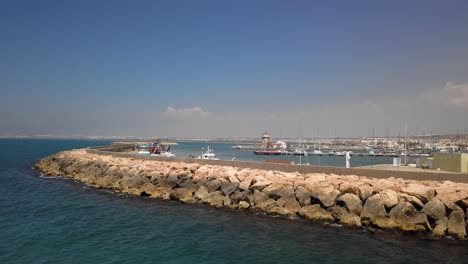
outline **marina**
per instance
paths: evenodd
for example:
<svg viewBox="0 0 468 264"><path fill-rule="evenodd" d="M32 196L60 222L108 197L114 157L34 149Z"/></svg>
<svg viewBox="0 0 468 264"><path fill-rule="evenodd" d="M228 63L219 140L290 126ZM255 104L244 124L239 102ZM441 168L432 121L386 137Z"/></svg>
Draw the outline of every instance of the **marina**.
<svg viewBox="0 0 468 264"><path fill-rule="evenodd" d="M279 162L303 165L348 167L357 167L379 165L403 166L408 165L421 168L432 167L427 163L432 163L432 155L439 153L451 153L444 149L439 149L432 147L420 148L413 139L411 150L404 147L409 144L405 141L383 138L353 140L349 141L345 140L322 140L315 141L299 139L297 141L278 139L273 141L269 133L266 131L261 134L261 138L258 143L245 143L239 144L228 142L211 142L207 145L204 141L197 142L187 141L180 141L176 143L174 139L161 140L159 137L152 141L135 142L134 150L138 155L145 156L178 157L184 157L197 159L228 160L271 162ZM272 155L281 158L271 159ZM428 144L421 141L418 145ZM215 155L214 149L218 150Z"/></svg>

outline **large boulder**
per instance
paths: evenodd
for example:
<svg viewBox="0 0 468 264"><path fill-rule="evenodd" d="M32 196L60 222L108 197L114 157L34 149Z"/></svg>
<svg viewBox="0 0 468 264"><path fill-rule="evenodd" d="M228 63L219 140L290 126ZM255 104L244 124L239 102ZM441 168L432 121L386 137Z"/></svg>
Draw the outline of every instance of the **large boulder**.
<svg viewBox="0 0 468 264"><path fill-rule="evenodd" d="M145 195L142 196L150 196L154 197L153 194L156 194L158 191L156 186L151 183L146 183L142 188L142 189L145 194Z"/></svg>
<svg viewBox="0 0 468 264"><path fill-rule="evenodd" d="M349 212L345 212L345 213L341 215L340 223L347 226L351 226L360 227L362 226L361 222L361 218L357 215L353 213Z"/></svg>
<svg viewBox="0 0 468 264"><path fill-rule="evenodd" d="M238 205L239 207L239 209L244 209L244 210L249 208L250 206L250 204L245 201L240 201Z"/></svg>
<svg viewBox="0 0 468 264"><path fill-rule="evenodd" d="M147 178L135 176L136 177L127 176L125 177L119 181L120 187L120 188L123 192L135 195L140 195L142 191L141 190L142 187L147 183L149 183L149 180Z"/></svg>
<svg viewBox="0 0 468 264"><path fill-rule="evenodd" d="M111 176L103 176L105 177L100 177L96 179L95 186L97 188L112 188L112 187L116 181L116 178L115 178ZM152 185L151 183L147 183L147 184L151 184Z"/></svg>
<svg viewBox="0 0 468 264"><path fill-rule="evenodd" d="M467 235L466 230L466 225L463 211L461 209L459 210L455 210L450 213L448 222L447 227L447 233L450 235L460 239L464 239Z"/></svg>
<svg viewBox="0 0 468 264"><path fill-rule="evenodd" d="M177 172L173 171L171 171L164 181L165 184L171 186L173 188L177 186L180 182L180 180L178 176Z"/></svg>
<svg viewBox="0 0 468 264"><path fill-rule="evenodd" d="M363 185L358 186L359 195L360 199L364 202L371 196L372 196L373 192L374 191L372 186L365 184L361 184Z"/></svg>
<svg viewBox="0 0 468 264"><path fill-rule="evenodd" d="M223 206L228 207L232 209L234 209L238 207L238 205L233 204L233 203L229 196L224 196L223 201Z"/></svg>
<svg viewBox="0 0 468 264"><path fill-rule="evenodd" d="M377 216L373 219L373 223L382 229L395 229L398 227L398 223L392 218L384 216Z"/></svg>
<svg viewBox="0 0 468 264"><path fill-rule="evenodd" d="M381 217L385 217L387 214L384 203L380 196L380 194L375 194L367 199L363 207L360 217L365 220L369 220L374 223L375 218L380 216Z"/></svg>
<svg viewBox="0 0 468 264"><path fill-rule="evenodd" d="M446 217L446 211L445 206L440 200L436 199L434 199L425 204L422 210L422 212L427 214L431 219L435 221L443 218Z"/></svg>
<svg viewBox="0 0 468 264"><path fill-rule="evenodd" d="M301 216L307 219L317 221L334 221L334 217L328 212L324 209L319 206L321 205L316 204L314 205L309 205L304 207L298 212L300 216Z"/></svg>
<svg viewBox="0 0 468 264"><path fill-rule="evenodd" d="M291 218L293 218L297 216L296 214L290 211L283 207L279 206L273 206L275 207L270 207L268 211L267 210L267 214L274 215L279 215Z"/></svg>
<svg viewBox="0 0 468 264"><path fill-rule="evenodd" d="M206 182L205 185L209 192L213 192L218 191L221 187L222 184L220 180L217 179L213 179L213 180Z"/></svg>
<svg viewBox="0 0 468 264"><path fill-rule="evenodd" d="M279 207L278 206L276 203L276 201L270 198L267 199L263 201L258 204L255 205L255 209L256 208L262 211L267 212L271 211L271 208L275 207Z"/></svg>
<svg viewBox="0 0 468 264"><path fill-rule="evenodd" d="M239 188L242 190L248 190L252 182L253 177L252 176L248 176L241 182L240 183Z"/></svg>
<svg viewBox="0 0 468 264"><path fill-rule="evenodd" d="M424 203L426 203L432 199L436 194L436 193L435 189L419 184L412 183L400 189L402 193L405 193L416 197Z"/></svg>
<svg viewBox="0 0 468 264"><path fill-rule="evenodd" d="M276 203L280 206L284 207L287 210L293 214L295 214L302 208L295 198L288 197L290 198L281 198L276 201Z"/></svg>
<svg viewBox="0 0 468 264"><path fill-rule="evenodd" d="M397 204L398 202L398 196L396 192L392 190L386 190L379 193L383 201L386 208L391 208Z"/></svg>
<svg viewBox="0 0 468 264"><path fill-rule="evenodd" d="M152 192L151 197L154 198L166 200L169 200L170 198L170 194L172 191L173 190L169 187L163 186L157 186L155 191Z"/></svg>
<svg viewBox="0 0 468 264"><path fill-rule="evenodd" d="M395 219L397 219L403 215L412 215L418 212L414 206L410 203L405 201L400 201L397 205L390 210L389 215L391 217Z"/></svg>
<svg viewBox="0 0 468 264"><path fill-rule="evenodd" d="M239 183L237 182L226 182L221 185L221 190L225 196L229 196L231 194L235 191L236 191L239 185Z"/></svg>
<svg viewBox="0 0 468 264"><path fill-rule="evenodd" d="M334 205L335 205L336 199L340 193L338 190L337 190L332 186L327 186L325 187L321 187L317 188L314 190L312 190L311 195L314 200L319 203L324 207L330 207Z"/></svg>
<svg viewBox="0 0 468 264"><path fill-rule="evenodd" d="M244 191L236 190L235 192L230 195L231 200L235 203L239 203L237 202L248 200L247 196L251 193L248 191Z"/></svg>
<svg viewBox="0 0 468 264"><path fill-rule="evenodd" d="M250 187L252 189L261 191L270 185L271 185L271 181L266 179L262 177L261 178L257 178L253 177L255 178L251 181L254 182Z"/></svg>
<svg viewBox="0 0 468 264"><path fill-rule="evenodd" d="M339 205L345 207L349 210L348 211L358 215L360 215L362 210L362 204L360 199L357 195L350 193L345 193L345 194L339 197L338 196L337 203Z"/></svg>
<svg viewBox="0 0 468 264"><path fill-rule="evenodd" d="M416 213L410 217L410 223L415 226L416 226L415 231L419 231L420 230L424 231L426 230L430 231L432 230L431 226L428 221L427 215L424 213ZM418 228L422 226L425 229Z"/></svg>
<svg viewBox="0 0 468 264"><path fill-rule="evenodd" d="M340 220L344 214L348 212L347 209L340 206L333 206L328 208L327 207L327 211L331 213L331 214L335 219Z"/></svg>
<svg viewBox="0 0 468 264"><path fill-rule="evenodd" d="M202 201L205 203L209 204L210 206L217 207L222 207L224 204L224 198L225 198L220 191L214 191L216 192L209 193Z"/></svg>
<svg viewBox="0 0 468 264"><path fill-rule="evenodd" d="M346 194L344 193L349 193L357 195L359 195L359 191L358 187L355 183L349 182L344 182L340 184L338 189L341 193Z"/></svg>
<svg viewBox="0 0 468 264"><path fill-rule="evenodd" d="M435 227L432 231L431 235L434 236L439 237L444 236L447 230L448 226L448 218L446 217L444 217L436 221L435 226Z"/></svg>
<svg viewBox="0 0 468 264"><path fill-rule="evenodd" d="M388 215L397 225L398 228L405 231L416 231L431 230L431 227L428 221L426 213L419 213L416 209L412 204L408 202L400 201L397 205L392 208Z"/></svg>
<svg viewBox="0 0 468 264"><path fill-rule="evenodd" d="M175 188L177 189L173 189L173 190L170 194L170 198L173 200L178 200L185 203L191 203L195 201L193 198L193 194L191 190L184 188Z"/></svg>
<svg viewBox="0 0 468 264"><path fill-rule="evenodd" d="M262 192L268 196L268 197L276 200L282 197L295 197L294 194L294 187L288 184L278 183L272 183L272 184L262 190Z"/></svg>
<svg viewBox="0 0 468 264"><path fill-rule="evenodd" d="M302 186L298 186L295 190L295 195L297 199L301 206L306 206L311 204L311 195L309 191L304 187Z"/></svg>
<svg viewBox="0 0 468 264"><path fill-rule="evenodd" d="M194 198L204 201L202 200L206 199L204 198L208 196L209 192L207 188L208 187L202 186L200 187L199 188L196 192L195 191Z"/></svg>
<svg viewBox="0 0 468 264"><path fill-rule="evenodd" d="M267 195L260 191L256 190L254 190L254 192L252 196L253 200L253 203L256 205L258 205L265 201L269 199Z"/></svg>
<svg viewBox="0 0 468 264"><path fill-rule="evenodd" d="M424 208L424 203L421 202L421 200L414 196L406 194L407 193L400 193L399 198L399 202L408 202L412 204L417 210L422 210L423 206Z"/></svg>

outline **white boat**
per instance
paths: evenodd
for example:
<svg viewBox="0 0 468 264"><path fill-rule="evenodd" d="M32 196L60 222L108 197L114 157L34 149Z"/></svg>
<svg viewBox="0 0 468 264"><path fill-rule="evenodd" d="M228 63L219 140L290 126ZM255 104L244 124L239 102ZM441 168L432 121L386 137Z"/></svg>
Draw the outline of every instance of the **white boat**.
<svg viewBox="0 0 468 264"><path fill-rule="evenodd" d="M142 156L146 156L150 155L150 152L147 150L139 150L137 154Z"/></svg>
<svg viewBox="0 0 468 264"><path fill-rule="evenodd" d="M138 145L137 147L138 151L137 154L142 156L146 156L150 155L150 146L148 145Z"/></svg>
<svg viewBox="0 0 468 264"><path fill-rule="evenodd" d="M335 155L338 156L345 156L346 154L346 152L344 151L339 151L335 152Z"/></svg>
<svg viewBox="0 0 468 264"><path fill-rule="evenodd" d="M308 152L302 148L297 148L290 154L298 156L307 156L308 154Z"/></svg>
<svg viewBox="0 0 468 264"><path fill-rule="evenodd" d="M202 155L197 157L198 159L215 160L219 160L219 158L216 158L215 154L212 148L211 150L209 146L208 145L206 152L203 152L204 148L202 148Z"/></svg>
<svg viewBox="0 0 468 264"><path fill-rule="evenodd" d="M316 155L321 156L325 154L320 150L315 150L311 153L314 155Z"/></svg>
<svg viewBox="0 0 468 264"><path fill-rule="evenodd" d="M175 154L174 154L170 152L166 151L167 152L157 153L159 154L155 153L149 155L151 156L164 157L175 157Z"/></svg>

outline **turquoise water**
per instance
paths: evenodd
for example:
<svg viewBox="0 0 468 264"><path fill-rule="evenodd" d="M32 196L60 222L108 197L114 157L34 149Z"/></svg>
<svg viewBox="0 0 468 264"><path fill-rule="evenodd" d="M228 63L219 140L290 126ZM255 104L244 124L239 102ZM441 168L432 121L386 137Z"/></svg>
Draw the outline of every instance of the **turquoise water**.
<svg viewBox="0 0 468 264"><path fill-rule="evenodd" d="M236 160L259 161L263 161L273 159L293 160L297 164L309 163L310 165L325 166L332 166L345 167L345 157L333 156L308 156L278 155L255 155L252 150L244 150L232 149L233 143L223 143L179 142L178 146L173 147L171 151L178 157L187 157L190 153L194 156L200 156L202 152L202 148L207 149L207 145L214 149L216 156L221 159L228 160L232 160L234 157ZM390 164L393 162L393 158L389 157L374 157L352 156L350 161L352 167L373 165L380 164Z"/></svg>
<svg viewBox="0 0 468 264"><path fill-rule="evenodd" d="M101 144L106 142L63 140L0 140L1 149L0 158L0 263L468 263L468 243L452 241L429 241L414 237L379 232L373 235L361 230L353 230L296 220L269 217L255 213L221 209L112 194L106 191L91 189L70 180L42 176L31 168L34 162L47 155L63 150Z"/></svg>

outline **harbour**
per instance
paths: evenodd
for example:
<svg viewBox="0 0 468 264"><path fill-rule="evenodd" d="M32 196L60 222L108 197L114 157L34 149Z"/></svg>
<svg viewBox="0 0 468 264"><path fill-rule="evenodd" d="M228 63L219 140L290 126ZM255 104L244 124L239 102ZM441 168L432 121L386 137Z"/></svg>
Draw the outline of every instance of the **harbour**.
<svg viewBox="0 0 468 264"><path fill-rule="evenodd" d="M326 262L331 263L392 263L399 262L424 263L430 262L447 263L462 263L468 257L465 242L450 240L433 241L411 236L379 231L373 234L361 229L351 229L336 225L326 225L279 217L270 217L264 214L218 208L118 194L101 189L90 188L80 183L57 177L44 177L30 169L34 162L45 156L64 150L109 144L109 141L82 140L10 140L0 139L0 144L11 149L25 149L21 152L4 152L0 154L0 198L0 211L4 221L0 221L0 249L0 262L5 263L21 263L42 261L74 263L91 262L107 263L124 262L152 263L159 259L170 260L174 263L187 263L196 259L208 263L229 263L234 259L239 262L302 263ZM14 250L8 249L14 243ZM33 144L36 148L27 148Z"/></svg>

